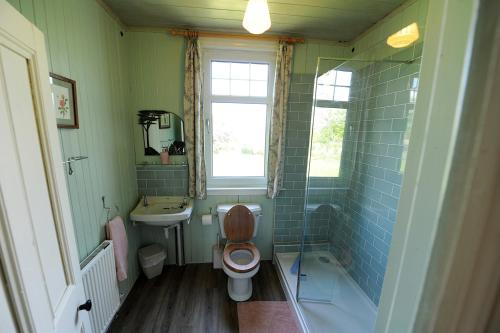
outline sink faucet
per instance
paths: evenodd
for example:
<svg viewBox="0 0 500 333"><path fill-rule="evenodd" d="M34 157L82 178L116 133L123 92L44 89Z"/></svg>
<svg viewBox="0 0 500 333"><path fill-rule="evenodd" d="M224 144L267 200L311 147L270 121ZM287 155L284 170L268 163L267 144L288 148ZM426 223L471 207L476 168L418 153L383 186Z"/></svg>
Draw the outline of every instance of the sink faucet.
<svg viewBox="0 0 500 333"><path fill-rule="evenodd" d="M143 198L143 206L145 207L149 206L148 199L147 195L144 195Z"/></svg>

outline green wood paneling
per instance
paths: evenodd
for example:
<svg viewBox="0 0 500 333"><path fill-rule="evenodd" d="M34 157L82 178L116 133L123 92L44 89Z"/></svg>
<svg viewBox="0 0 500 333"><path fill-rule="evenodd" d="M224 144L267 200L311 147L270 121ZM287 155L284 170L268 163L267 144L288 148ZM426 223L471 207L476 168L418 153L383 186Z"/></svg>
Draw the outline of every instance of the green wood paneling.
<svg viewBox="0 0 500 333"><path fill-rule="evenodd" d="M104 238L104 225L106 221L106 211L102 208L101 195L106 196L107 206L117 205L126 222L130 245L129 261L131 278L125 288L135 281L138 271L136 256L137 246L153 242L165 243L163 233L155 229L132 227L128 220L128 214L137 201L137 188L135 170L135 157L142 160L142 139L140 128L136 125L136 113L139 109L154 108L164 109L182 115L183 74L184 68L184 39L163 33L147 32L130 32L120 37L121 26L115 21L93 0L8 0L45 34L50 70L76 80L80 123L80 130L59 130L64 159L76 155L87 155L89 159L74 164L75 174L67 177L80 258L85 258ZM186 258L189 262L211 262L211 246L215 243L219 225L201 226L201 217L217 204L224 202L257 202L263 204L265 217L256 242L264 258L270 258L272 249L272 226L274 222L274 202L262 196L211 196L205 201L197 201L192 222L185 228ZM410 2L396 13L380 23L378 27L358 40L355 45L358 55L384 39L391 30L416 17L423 24L427 7L427 0ZM295 47L293 74L315 73L317 56L350 56L350 48L329 42L308 41Z"/></svg>
<svg viewBox="0 0 500 333"><path fill-rule="evenodd" d="M142 133L137 123L137 110L151 108L159 108L174 112L182 116L184 72L184 38L173 37L166 33L146 32L128 32L126 36L127 46L127 64L129 77L130 115L134 125L136 154L137 162L159 162L159 157L143 157L143 144ZM209 213L211 207L214 214L216 205L220 203L251 202L259 203L263 206L264 222L259 228L258 236L255 241L264 259L272 259L272 238L274 219L274 201L268 199L264 196L231 196L210 196L205 200L196 200L191 224L185 226L185 257L187 262L212 262L212 247L216 242L219 227L216 219L211 226L201 226L201 215ZM346 48L335 43L312 41L301 44L297 44L295 48L293 74L315 73L317 56L344 56ZM170 263L175 263L174 233L170 232L171 240L165 240L163 231L153 227L142 227L136 227L140 233L141 245L147 245L153 243L159 243L168 249Z"/></svg>
<svg viewBox="0 0 500 333"><path fill-rule="evenodd" d="M328 57L344 57L347 49L345 46L329 42L307 41L305 43L295 44L293 66L293 74L315 74L317 63L317 58L321 56Z"/></svg>
<svg viewBox="0 0 500 333"><path fill-rule="evenodd" d="M34 22L35 15L34 12L34 5L33 1L37 1L35 0L19 0L20 6L20 8L24 16L30 20L32 22Z"/></svg>
<svg viewBox="0 0 500 333"><path fill-rule="evenodd" d="M124 38L120 36L121 26L105 12L97 2L92 0L23 0L15 2L16 7L29 19L39 27L45 35L51 71L76 80L80 129L59 129L63 158L78 155L88 156L89 160L73 163L75 173L67 178L79 255L82 260L105 238L106 211L102 207L101 196L105 195L107 205L113 207L112 215L121 214L126 222L130 246L129 261L129 281L120 287L125 293L135 280L138 274L136 255L138 236L128 221L128 213L136 203L137 195L133 139L129 134L132 130L126 99L126 88L124 82L127 76L124 54L126 51ZM116 204L119 208L118 212L113 208Z"/></svg>
<svg viewBox="0 0 500 333"><path fill-rule="evenodd" d="M20 0L6 0L19 11L20 11L21 7L20 4Z"/></svg>
<svg viewBox="0 0 500 333"><path fill-rule="evenodd" d="M127 67L129 71L129 90L131 123L137 124L137 112L142 109L163 109L182 116L183 112L184 66L184 39L180 37L173 37L166 33L127 32L126 36L127 54ZM134 125L134 132L136 159L138 163L159 161L158 157L144 156L142 130L139 125Z"/></svg>
<svg viewBox="0 0 500 333"><path fill-rule="evenodd" d="M105 212L102 208L101 196L106 195L108 206L118 205L122 216L127 217L130 209L135 205L137 198L135 172L134 145L139 152L142 147L142 138L135 123L137 110L147 108L159 108L169 110L182 116L183 73L184 67L184 39L163 33L128 32L123 39L119 34L121 27L114 21L93 1L69 0L43 0L32 2L33 6L25 6L27 16L45 33L51 71L76 80L80 123L80 130L59 130L64 158L76 155L87 155L90 159L74 164L75 174L67 178L80 257L83 258L104 239ZM193 221L186 229L186 259L191 262L211 261L211 247L215 242L219 225L201 227L201 215L206 213L218 203L239 201L237 196L214 196L205 201L197 201ZM294 73L314 72L317 55L331 56L343 53L343 48L330 43L311 42L297 45L294 63ZM272 229L274 214L273 201L258 197L240 197L240 200L258 202L263 205L266 217L256 241L265 258L271 258L272 248ZM139 243L144 244L154 241L167 245L163 235L156 230L139 229L127 225L131 245L130 262L132 276L137 275L136 249ZM135 131L135 138L127 134Z"/></svg>

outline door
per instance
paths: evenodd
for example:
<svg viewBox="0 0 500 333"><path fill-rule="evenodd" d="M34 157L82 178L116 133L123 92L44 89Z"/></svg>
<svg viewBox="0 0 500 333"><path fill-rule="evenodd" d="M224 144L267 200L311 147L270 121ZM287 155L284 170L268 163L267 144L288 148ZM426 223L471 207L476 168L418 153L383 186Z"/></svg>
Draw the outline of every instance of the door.
<svg viewBox="0 0 500 333"><path fill-rule="evenodd" d="M2 289L6 291L17 329L23 332L51 332L58 333L91 332L87 311L78 311L78 306L86 301L84 295L65 180L64 176L54 112L52 107L45 47L42 33L4 0L0 0L0 265L4 275ZM8 319L9 313L0 313L0 323Z"/></svg>

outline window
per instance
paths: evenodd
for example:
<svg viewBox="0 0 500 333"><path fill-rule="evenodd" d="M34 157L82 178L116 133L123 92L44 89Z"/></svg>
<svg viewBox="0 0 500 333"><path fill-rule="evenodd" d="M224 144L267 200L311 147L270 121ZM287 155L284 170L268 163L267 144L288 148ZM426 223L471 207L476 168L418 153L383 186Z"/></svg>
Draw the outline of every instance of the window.
<svg viewBox="0 0 500 333"><path fill-rule="evenodd" d="M316 90L316 99L319 100L345 102L349 101L350 86L351 80L352 72L346 71L331 70L318 77L317 81Z"/></svg>
<svg viewBox="0 0 500 333"><path fill-rule="evenodd" d="M236 188L241 193L241 189L262 190L266 188L267 178L267 168L268 142L273 91L275 53L267 52L244 52L212 49L204 51L205 67L205 98L204 103L206 122L206 147L207 187L209 192L229 193Z"/></svg>
<svg viewBox="0 0 500 333"><path fill-rule="evenodd" d="M345 103L337 103L340 102L348 102L350 93L352 75L351 71L330 70L325 72L317 78L315 88L315 103L313 125L312 141L310 154L309 175L313 177L322 177L335 178L340 177L344 134L346 123L347 110L345 108Z"/></svg>
<svg viewBox="0 0 500 333"><path fill-rule="evenodd" d="M315 177L339 177L343 142L347 109L316 107L314 115L313 131L310 158L310 176Z"/></svg>

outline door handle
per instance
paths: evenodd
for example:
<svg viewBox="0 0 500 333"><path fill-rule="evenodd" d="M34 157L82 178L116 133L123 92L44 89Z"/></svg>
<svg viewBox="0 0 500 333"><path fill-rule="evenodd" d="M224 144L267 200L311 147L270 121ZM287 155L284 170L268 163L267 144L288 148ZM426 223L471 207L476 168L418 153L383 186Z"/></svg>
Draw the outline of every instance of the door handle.
<svg viewBox="0 0 500 333"><path fill-rule="evenodd" d="M79 311L83 310L88 311L90 311L92 307L92 302L90 299L88 300L83 304L79 305L78 310Z"/></svg>

